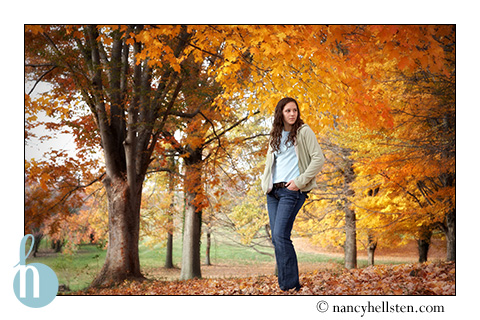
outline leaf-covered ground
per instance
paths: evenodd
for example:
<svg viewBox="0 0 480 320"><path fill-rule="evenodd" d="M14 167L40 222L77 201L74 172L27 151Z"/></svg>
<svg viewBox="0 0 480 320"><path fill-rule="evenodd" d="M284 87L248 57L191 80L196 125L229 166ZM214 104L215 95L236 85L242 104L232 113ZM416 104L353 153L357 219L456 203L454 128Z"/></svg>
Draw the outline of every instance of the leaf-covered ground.
<svg viewBox="0 0 480 320"><path fill-rule="evenodd" d="M299 291L282 292L278 287L276 276L263 276L243 278L215 279L197 279L185 281L167 281L151 280L140 282L126 282L116 287L99 289L90 289L73 293L77 295L286 295L404 295L455 295L455 262L447 263L408 264L398 265L382 265L353 270L333 271L327 270L317 271L301 274L300 279L302 287Z"/></svg>

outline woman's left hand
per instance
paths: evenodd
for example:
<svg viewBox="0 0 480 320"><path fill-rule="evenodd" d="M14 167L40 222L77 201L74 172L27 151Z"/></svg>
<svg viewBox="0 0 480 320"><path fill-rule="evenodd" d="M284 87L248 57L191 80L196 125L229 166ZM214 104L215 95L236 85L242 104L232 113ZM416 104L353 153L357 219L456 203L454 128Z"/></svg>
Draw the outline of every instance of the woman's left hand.
<svg viewBox="0 0 480 320"><path fill-rule="evenodd" d="M295 180L292 180L288 182L285 186L290 190L294 191L298 191L299 189L296 185L294 181Z"/></svg>

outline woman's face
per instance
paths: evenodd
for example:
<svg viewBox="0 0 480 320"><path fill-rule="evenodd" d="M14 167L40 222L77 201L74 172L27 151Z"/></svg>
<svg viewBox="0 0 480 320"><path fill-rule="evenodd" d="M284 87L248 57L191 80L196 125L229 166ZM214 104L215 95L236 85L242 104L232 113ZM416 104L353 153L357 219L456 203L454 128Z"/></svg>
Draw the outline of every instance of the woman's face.
<svg viewBox="0 0 480 320"><path fill-rule="evenodd" d="M296 105L293 101L286 104L283 110L283 117L284 125L286 129L291 128L292 125L296 122L298 115L298 110Z"/></svg>

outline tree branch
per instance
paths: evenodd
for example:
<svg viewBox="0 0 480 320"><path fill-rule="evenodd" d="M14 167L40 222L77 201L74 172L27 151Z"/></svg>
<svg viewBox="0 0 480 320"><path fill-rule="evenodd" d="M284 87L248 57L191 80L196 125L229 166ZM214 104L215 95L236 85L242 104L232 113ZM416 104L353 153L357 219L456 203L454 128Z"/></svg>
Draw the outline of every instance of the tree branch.
<svg viewBox="0 0 480 320"><path fill-rule="evenodd" d="M170 111L170 114L176 116L184 118L194 118L197 114L201 113L200 110L200 108L199 108L194 111L190 113L186 113L174 110Z"/></svg>
<svg viewBox="0 0 480 320"><path fill-rule="evenodd" d="M185 176L176 171L166 167L162 167L160 168L154 168L151 170L147 171L146 175L147 174L149 174L159 172L167 172L178 176L182 178L186 177Z"/></svg>
<svg viewBox="0 0 480 320"><path fill-rule="evenodd" d="M213 141L214 140L218 140L220 145L220 137L222 136L233 129L239 125L246 120L251 116L249 115L241 119L228 128L223 131L219 134L216 134L215 129L212 122L202 113L201 114L212 126L214 133L215 137L213 137L205 142L203 145L207 145ZM260 113L260 111L257 111L253 113L252 116Z"/></svg>
<svg viewBox="0 0 480 320"><path fill-rule="evenodd" d="M173 147L174 151L175 151L182 155L183 154L187 153L186 152L185 148L181 145L171 133L165 130L164 129L161 133L164 138L165 138L167 143L168 143Z"/></svg>
<svg viewBox="0 0 480 320"><path fill-rule="evenodd" d="M46 75L54 70L57 66L55 65L51 65L52 67L38 78L35 83L31 90L29 91L28 95L31 95L33 91L34 91L36 87ZM45 64L47 65L25 65L28 66L32 67L43 66L49 66L49 64Z"/></svg>
<svg viewBox="0 0 480 320"><path fill-rule="evenodd" d="M87 184L85 185L78 185L73 188L69 191L57 202L51 207L46 211L50 211L53 209L58 205L62 203L68 199L73 193L80 189L82 189L88 187L101 180L106 174L106 172L103 172L101 175Z"/></svg>

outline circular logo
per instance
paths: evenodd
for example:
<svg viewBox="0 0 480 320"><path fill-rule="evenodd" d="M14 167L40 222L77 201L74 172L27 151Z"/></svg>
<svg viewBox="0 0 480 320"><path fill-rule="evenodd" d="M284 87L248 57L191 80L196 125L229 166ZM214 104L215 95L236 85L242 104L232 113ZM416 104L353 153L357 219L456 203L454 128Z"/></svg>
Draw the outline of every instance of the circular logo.
<svg viewBox="0 0 480 320"><path fill-rule="evenodd" d="M56 296L58 291L58 279L54 271L49 267L40 263L36 263L26 264L26 259L32 250L34 242L34 237L31 235L27 235L21 240L20 251L20 262L17 264L18 270L14 278L13 285L14 293L19 301L28 307L37 308L43 307L51 303ZM32 239L31 248L25 256L25 245L28 238Z"/></svg>
<svg viewBox="0 0 480 320"><path fill-rule="evenodd" d="M41 308L51 303L56 296L58 291L58 279L54 271L49 267L40 263L33 263L24 266L20 266L20 270L16 274L13 283L15 295L20 302L29 307L36 308Z"/></svg>
<svg viewBox="0 0 480 320"><path fill-rule="evenodd" d="M327 302L322 300L317 303L317 310L322 313L326 312L328 310L329 306Z"/></svg>

